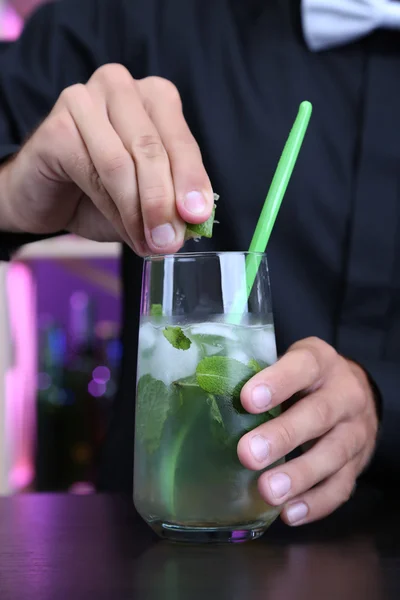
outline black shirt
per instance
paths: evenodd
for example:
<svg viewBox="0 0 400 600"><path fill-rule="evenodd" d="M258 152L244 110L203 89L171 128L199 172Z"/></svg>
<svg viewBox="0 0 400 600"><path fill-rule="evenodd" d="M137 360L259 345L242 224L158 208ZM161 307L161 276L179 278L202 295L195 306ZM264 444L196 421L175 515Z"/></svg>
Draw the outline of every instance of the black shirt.
<svg viewBox="0 0 400 600"><path fill-rule="evenodd" d="M40 9L28 24L20 40L0 55L0 156L11 155L51 109L63 88L87 80L99 65L112 62L123 63L136 79L155 74L172 80L180 90L186 119L199 143L214 190L221 195L214 238L195 248L229 250L247 248L281 151L302 99L313 102L314 111L310 127L268 247L278 348L281 354L293 341L313 335L328 341L342 354L361 363L376 382L384 399L383 424L373 472L388 476L400 466L400 262L400 108L400 37L397 32L378 32L357 43L318 54L309 52L302 37L299 0L63 0ZM131 491L137 329L142 261L125 248L122 263L124 290L123 358L120 390L105 453L101 488ZM2 233L0 239L3 252L27 239Z"/></svg>

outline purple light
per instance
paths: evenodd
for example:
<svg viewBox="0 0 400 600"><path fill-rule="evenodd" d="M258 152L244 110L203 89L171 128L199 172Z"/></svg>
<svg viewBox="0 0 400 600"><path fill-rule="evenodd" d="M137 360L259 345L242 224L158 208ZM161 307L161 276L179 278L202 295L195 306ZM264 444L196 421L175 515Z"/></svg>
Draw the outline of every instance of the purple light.
<svg viewBox="0 0 400 600"><path fill-rule="evenodd" d="M38 389L42 391L46 391L47 390L51 387L52 383L52 379L50 375L49 374L44 372L40 372L38 375Z"/></svg>
<svg viewBox="0 0 400 600"><path fill-rule="evenodd" d="M88 391L92 396L97 398L103 396L106 390L106 384L104 383L99 383L93 380L89 383L88 387Z"/></svg>
<svg viewBox="0 0 400 600"><path fill-rule="evenodd" d="M7 275L7 294L11 333L14 351L13 363L7 371L5 379L5 400L6 418L5 429L8 439L6 447L8 461L10 470L8 483L11 491L17 491L17 486L21 484L26 485L28 478L34 476L34 449L36 422L37 364L36 347L36 316L35 285L29 268L20 263L15 263L10 266Z"/></svg>
<svg viewBox="0 0 400 600"><path fill-rule="evenodd" d="M105 384L110 380L111 374L109 368L108 368L104 366L99 366L94 369L92 376L93 376L94 383L95 382L99 384Z"/></svg>
<svg viewBox="0 0 400 600"><path fill-rule="evenodd" d="M73 293L70 299L70 304L73 308L78 309L82 309L87 307L89 301L88 298L87 294L84 292L78 291Z"/></svg>
<svg viewBox="0 0 400 600"><path fill-rule="evenodd" d="M21 490L27 486L31 483L34 477L34 469L32 464L28 463L26 464L20 464L14 467L10 473L9 478L9 483L13 489Z"/></svg>
<svg viewBox="0 0 400 600"><path fill-rule="evenodd" d="M69 493L76 495L89 495L95 493L95 489L93 485L91 483L85 482L75 482L69 489Z"/></svg>
<svg viewBox="0 0 400 600"><path fill-rule="evenodd" d="M23 28L23 21L16 12L10 4L4 7L6 8L2 8L0 18L0 39L3 41L12 41L16 40L19 36Z"/></svg>

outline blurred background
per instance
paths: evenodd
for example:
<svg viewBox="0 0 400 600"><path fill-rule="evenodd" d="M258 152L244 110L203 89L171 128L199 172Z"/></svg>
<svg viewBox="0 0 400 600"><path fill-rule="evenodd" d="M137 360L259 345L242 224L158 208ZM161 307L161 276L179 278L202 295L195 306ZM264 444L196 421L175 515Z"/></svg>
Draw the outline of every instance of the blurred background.
<svg viewBox="0 0 400 600"><path fill-rule="evenodd" d="M120 327L119 244L96 244L71 235L24 246L11 263L0 266L0 495L31 491L54 492L58 491L83 494L93 492L102 444L108 427L110 412L117 384L121 350L119 339ZM0 51L19 37L24 25L24 20L43 0L0 0Z"/></svg>
<svg viewBox="0 0 400 600"><path fill-rule="evenodd" d="M45 0L0 0L0 42L10 42L14 40L19 36L24 24L24 20L41 4L43 4Z"/></svg>

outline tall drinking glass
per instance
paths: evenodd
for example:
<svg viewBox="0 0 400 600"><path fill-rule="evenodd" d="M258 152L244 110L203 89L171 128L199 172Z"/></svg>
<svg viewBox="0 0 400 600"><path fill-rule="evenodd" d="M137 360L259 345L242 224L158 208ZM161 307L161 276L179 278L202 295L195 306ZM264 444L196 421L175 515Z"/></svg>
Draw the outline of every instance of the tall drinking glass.
<svg viewBox="0 0 400 600"><path fill-rule="evenodd" d="M199 542L241 542L259 537L278 516L279 509L266 504L259 494L256 483L260 474L243 468L237 457L237 444L244 434L280 413L276 408L261 415L251 415L244 410L240 402L240 391L244 384L260 370L276 361L276 348L267 261L264 254L236 252L218 253L186 253L146 258L144 264L139 342L136 412L134 486L134 503L141 516L160 536L174 541ZM251 291L247 289L246 264L248 269L252 260L259 267Z"/></svg>

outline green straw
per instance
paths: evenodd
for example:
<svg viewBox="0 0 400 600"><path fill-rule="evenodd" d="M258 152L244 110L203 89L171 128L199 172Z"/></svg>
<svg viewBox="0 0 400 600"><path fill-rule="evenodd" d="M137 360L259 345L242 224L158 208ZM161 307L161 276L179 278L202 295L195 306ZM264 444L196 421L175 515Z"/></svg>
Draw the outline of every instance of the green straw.
<svg viewBox="0 0 400 600"><path fill-rule="evenodd" d="M281 156L262 210L248 252L261 254L249 254L246 259L246 288L235 299L228 320L233 323L239 323L254 284L262 257L261 255L265 251L283 199L292 174L305 136L312 112L312 106L310 102L304 100L300 105L297 117L293 125Z"/></svg>

